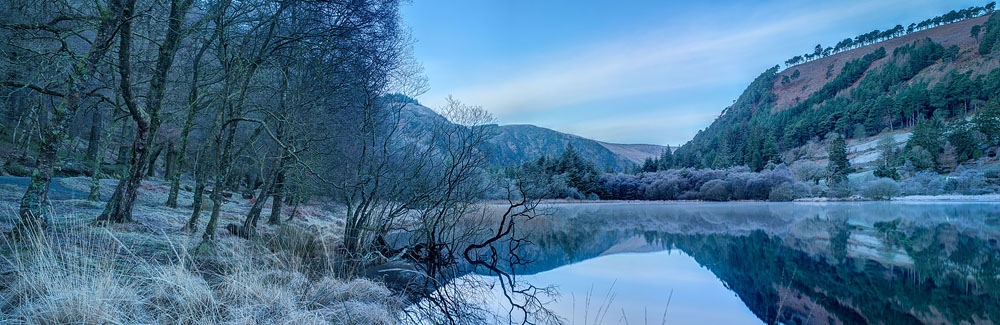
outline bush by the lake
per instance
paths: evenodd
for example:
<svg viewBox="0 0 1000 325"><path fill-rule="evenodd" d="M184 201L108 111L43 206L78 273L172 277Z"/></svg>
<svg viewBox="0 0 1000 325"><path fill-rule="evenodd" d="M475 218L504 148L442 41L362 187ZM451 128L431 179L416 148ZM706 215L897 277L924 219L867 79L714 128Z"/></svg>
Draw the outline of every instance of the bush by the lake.
<svg viewBox="0 0 1000 325"><path fill-rule="evenodd" d="M817 185L820 180L827 178L827 167L823 164L808 160L800 160L793 163L790 168L797 180L805 182L811 182Z"/></svg>
<svg viewBox="0 0 1000 325"><path fill-rule="evenodd" d="M769 200L775 202L780 202L791 201L795 199L793 187L790 183L783 183L776 187L770 192L769 196Z"/></svg>
<svg viewBox="0 0 1000 325"><path fill-rule="evenodd" d="M900 187L895 180L888 178L878 178L873 180L865 182L862 188L862 195L867 198L875 200L889 200L893 197L898 196L900 192Z"/></svg>
<svg viewBox="0 0 1000 325"><path fill-rule="evenodd" d="M716 179L705 183L701 186L700 195L703 200L710 201L728 201L730 198L730 191L728 182L720 179Z"/></svg>
<svg viewBox="0 0 1000 325"><path fill-rule="evenodd" d="M851 185L847 182L836 183L830 184L825 193L828 198L832 198L841 199L851 196L852 192Z"/></svg>
<svg viewBox="0 0 1000 325"><path fill-rule="evenodd" d="M960 165L946 178L945 187L945 191L948 192L969 195L983 194L995 191L987 182L985 175L979 168Z"/></svg>
<svg viewBox="0 0 1000 325"><path fill-rule="evenodd" d="M945 181L945 177L934 172L926 171L917 172L913 177L905 179L901 182L901 189L904 195L939 195L944 193Z"/></svg>

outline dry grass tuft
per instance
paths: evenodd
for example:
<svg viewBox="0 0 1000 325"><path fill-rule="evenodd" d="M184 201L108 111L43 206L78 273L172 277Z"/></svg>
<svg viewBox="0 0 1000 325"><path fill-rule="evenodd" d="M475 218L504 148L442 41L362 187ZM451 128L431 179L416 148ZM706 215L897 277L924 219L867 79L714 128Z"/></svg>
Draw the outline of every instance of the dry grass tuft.
<svg viewBox="0 0 1000 325"><path fill-rule="evenodd" d="M207 324L218 318L219 303L215 298L212 289L204 278L190 271L181 264L160 266L153 269L147 283L142 289L154 313L156 321L160 323L183 324Z"/></svg>
<svg viewBox="0 0 1000 325"><path fill-rule="evenodd" d="M241 323L280 323L288 321L290 316L297 308L297 297L305 282L305 277L300 274L277 271L256 269L248 265L232 270L226 274L218 288L218 294L224 305L227 314L226 318Z"/></svg>
<svg viewBox="0 0 1000 325"><path fill-rule="evenodd" d="M116 263L115 252L103 249L106 245L96 240L86 242L84 247L69 247L60 243L62 239L42 237L33 239L27 245L11 247L14 255L12 262L16 270L12 283L1 293L10 299L0 309L9 310L10 318L16 323L37 324L96 323L129 323L148 322L148 316L144 309L142 296L138 294L141 280Z"/></svg>
<svg viewBox="0 0 1000 325"><path fill-rule="evenodd" d="M278 227L274 234L264 237L264 244L273 254L277 261L288 269L293 269L307 274L314 278L326 273L330 270L330 262L334 257L334 244L327 240L325 235L317 228L286 224Z"/></svg>
<svg viewBox="0 0 1000 325"><path fill-rule="evenodd" d="M396 322L395 316L403 306L403 302L384 286L366 279L355 279L345 283L337 278L325 277L312 284L306 296L311 298L309 305L325 316L327 322L347 324L392 324Z"/></svg>

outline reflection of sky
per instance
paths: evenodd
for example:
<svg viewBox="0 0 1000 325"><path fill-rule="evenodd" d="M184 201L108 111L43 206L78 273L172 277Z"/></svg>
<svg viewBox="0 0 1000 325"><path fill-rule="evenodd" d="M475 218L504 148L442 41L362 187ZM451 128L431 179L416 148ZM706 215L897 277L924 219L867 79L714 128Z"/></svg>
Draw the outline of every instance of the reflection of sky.
<svg viewBox="0 0 1000 325"><path fill-rule="evenodd" d="M522 278L538 286L556 285L561 297L549 306L567 320L568 324L661 324L666 306L666 324L757 324L761 323L733 292L727 289L715 275L701 266L691 257L678 250L649 253L630 253L602 256ZM594 320L597 309L608 309L603 319ZM609 309L606 300L609 288L613 296ZM589 308L587 304L588 291L590 298Z"/></svg>

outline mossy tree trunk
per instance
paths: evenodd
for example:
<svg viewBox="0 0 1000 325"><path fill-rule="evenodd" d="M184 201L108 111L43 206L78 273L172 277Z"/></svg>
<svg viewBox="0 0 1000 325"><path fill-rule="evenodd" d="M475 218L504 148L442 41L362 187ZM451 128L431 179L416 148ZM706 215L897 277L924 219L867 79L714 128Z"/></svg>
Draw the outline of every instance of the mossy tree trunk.
<svg viewBox="0 0 1000 325"><path fill-rule="evenodd" d="M204 163L200 157L203 156L199 154L199 159L196 160L195 167L195 183L196 183L193 194L193 211L186 225L182 229L182 231L189 231L193 233L197 231L197 222L201 214L203 205L204 193L206 186L206 181L207 177L204 168Z"/></svg>
<svg viewBox="0 0 1000 325"><path fill-rule="evenodd" d="M177 208L177 200L180 187L181 169L185 166L186 153L188 146L189 136L193 128L195 118L201 107L199 93L199 75L201 60L212 42L211 39L205 41L193 60L192 75L187 101L188 109L180 136L180 147L175 158L174 164L176 168L172 169L172 173L168 173L167 177L170 182L170 187L166 205L171 208ZM202 182L202 189L204 189L204 182Z"/></svg>
<svg viewBox="0 0 1000 325"><path fill-rule="evenodd" d="M84 96L86 82L91 78L99 63L110 49L116 30L122 17L121 11L124 5L122 0L115 0L110 2L105 13L101 17L94 39L90 42L91 46L82 60L75 64L69 77L67 93L62 95L65 101L54 109L48 123L42 123L41 131L42 135L37 164L24 195L20 201L18 229L39 229L47 224L44 208L47 204L47 197L57 157L57 151L64 141L73 117L80 107Z"/></svg>
<svg viewBox="0 0 1000 325"><path fill-rule="evenodd" d="M91 113L91 126L88 137L88 145L86 151L85 161L92 163L96 163L98 156L101 152L100 148L101 148L103 140L102 134L104 130L103 121L103 116L99 105L94 107L93 111Z"/></svg>
<svg viewBox="0 0 1000 325"><path fill-rule="evenodd" d="M149 157L146 161L147 162L145 170L145 177L153 178L155 175L156 163L163 151L165 147L164 145L160 145L155 147L156 149L152 151L151 155Z"/></svg>
<svg viewBox="0 0 1000 325"><path fill-rule="evenodd" d="M149 118L147 113L138 107L132 89L131 51L133 14L135 7L135 0L128 0L125 4L123 21L119 28L120 33L118 54L119 84L122 99L136 123L136 132L132 147L132 154L129 159L128 169L125 175L119 182L114 193L102 213L96 220L100 222L130 222L132 218L132 210L144 168L144 159L148 150L147 142L150 137L149 132Z"/></svg>
<svg viewBox="0 0 1000 325"><path fill-rule="evenodd" d="M236 123L231 123L222 127L224 131L224 139L217 139L217 143L222 143L217 147L218 169L215 174L213 187L210 198L213 204L209 220L202 237L204 241L211 241L215 239L215 231L217 227L223 203L223 197L222 193L225 189L225 184L232 164L227 162L230 160L232 146L236 131Z"/></svg>
<svg viewBox="0 0 1000 325"><path fill-rule="evenodd" d="M284 200L283 199L285 189L284 185L286 177L285 165L287 164L288 157L282 157L279 161L276 171L275 181L273 186L272 195L273 196L271 212L268 219L268 224L273 225L279 225L281 221L280 218Z"/></svg>
<svg viewBox="0 0 1000 325"><path fill-rule="evenodd" d="M275 183L276 173L277 169L272 169L271 173L263 186L259 195L244 220L243 227L249 231L255 230L264 205L271 194L272 188Z"/></svg>

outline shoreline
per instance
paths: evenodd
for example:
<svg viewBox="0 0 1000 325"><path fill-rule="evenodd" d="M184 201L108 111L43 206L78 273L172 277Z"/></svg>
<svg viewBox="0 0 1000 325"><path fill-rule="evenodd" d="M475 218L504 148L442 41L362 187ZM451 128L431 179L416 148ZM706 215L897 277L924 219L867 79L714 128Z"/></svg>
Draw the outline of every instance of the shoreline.
<svg viewBox="0 0 1000 325"><path fill-rule="evenodd" d="M867 202L995 202L1000 203L1000 193L992 193L990 194L967 195L959 194L929 195L913 195L894 197L889 200L876 200L858 197L840 198L832 198L822 197L797 199L792 201L737 200L727 201L681 200L585 200L563 199L544 199L539 202L540 205L564 205L587 204L634 204L657 203L844 203ZM504 205L508 203L501 200L490 200L485 203L492 205Z"/></svg>

